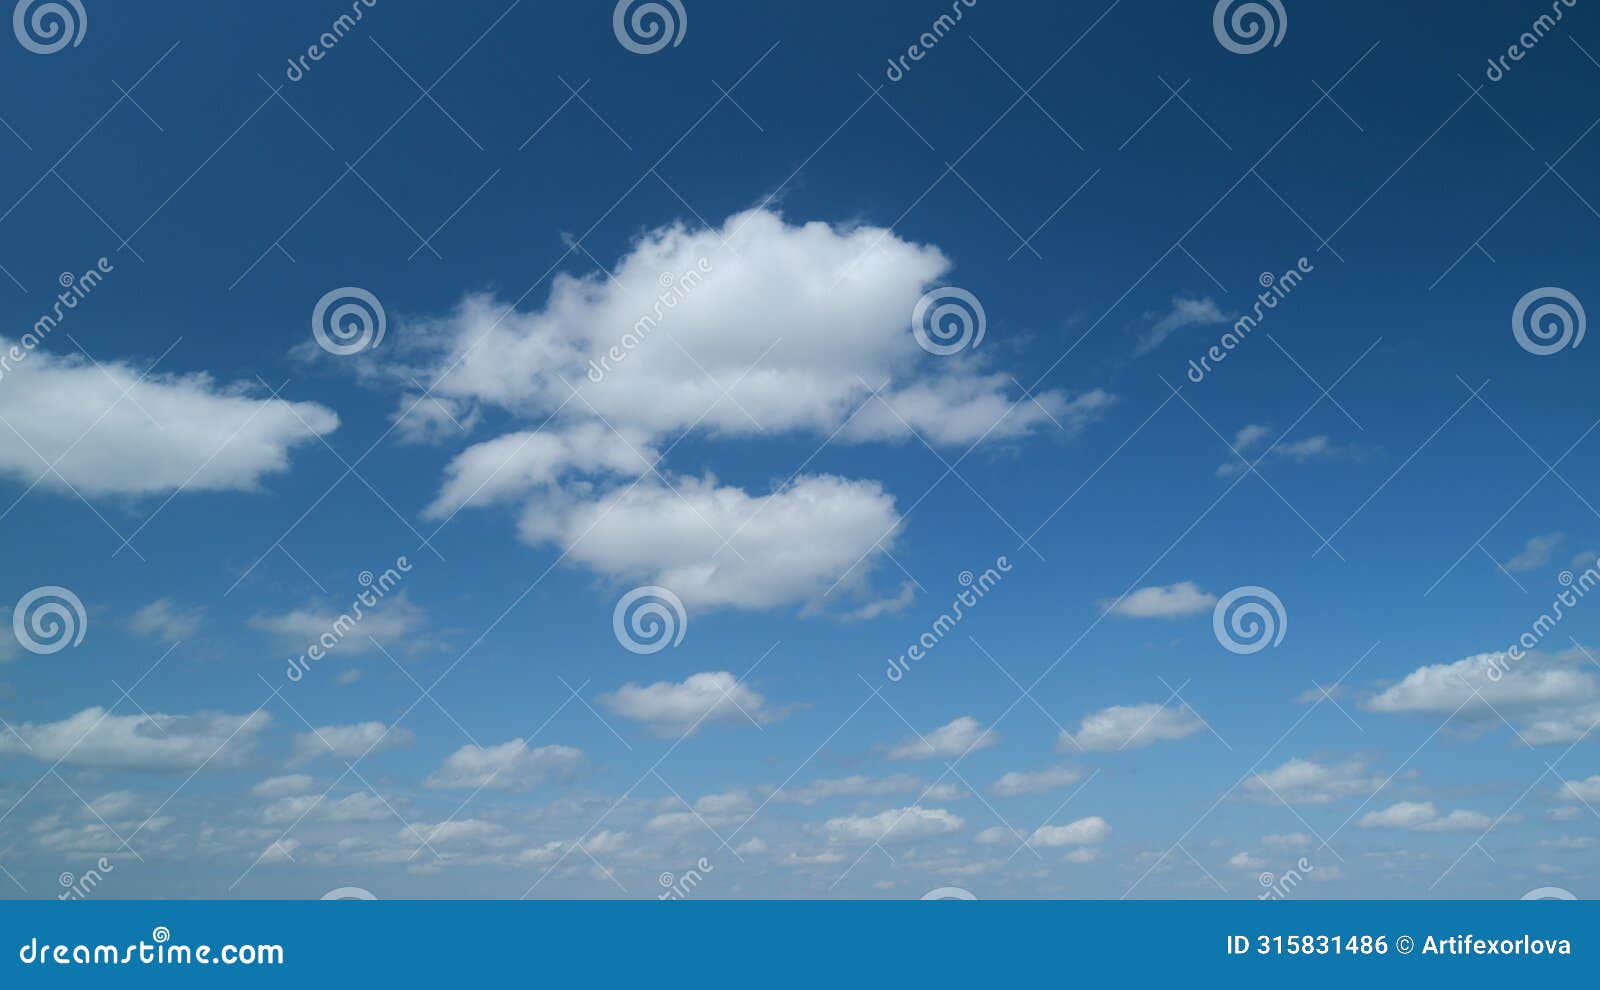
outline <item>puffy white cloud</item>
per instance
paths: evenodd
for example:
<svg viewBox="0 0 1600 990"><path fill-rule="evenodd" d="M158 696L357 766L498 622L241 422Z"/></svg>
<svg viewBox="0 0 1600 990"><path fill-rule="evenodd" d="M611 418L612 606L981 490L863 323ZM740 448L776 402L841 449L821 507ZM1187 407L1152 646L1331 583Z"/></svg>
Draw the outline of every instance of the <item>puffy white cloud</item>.
<svg viewBox="0 0 1600 990"><path fill-rule="evenodd" d="M1279 798L1291 804L1323 805L1348 797L1366 797L1374 793L1384 783L1383 779L1370 774L1363 763L1355 761L1334 765L1328 765L1294 757L1273 770L1256 774L1244 782L1243 790L1258 798L1271 801Z"/></svg>
<svg viewBox="0 0 1600 990"><path fill-rule="evenodd" d="M1030 845L1048 847L1094 845L1104 841L1111 834L1111 826L1100 816L1091 816L1060 826L1043 826L1037 829L1028 840Z"/></svg>
<svg viewBox="0 0 1600 990"><path fill-rule="evenodd" d="M541 430L512 433L474 445L455 457L447 468L445 484L424 515L434 519L443 518L468 505L481 506L518 499L533 490L551 488L569 472L635 478L648 472L657 459L644 436L637 434L630 440L601 423L578 423L562 431Z"/></svg>
<svg viewBox="0 0 1600 990"><path fill-rule="evenodd" d="M1030 772L1014 771L1005 773L991 787L991 792L1000 797L1011 797L1045 793L1065 787L1080 780L1082 775L1079 770L1068 767L1054 767L1043 770Z"/></svg>
<svg viewBox="0 0 1600 990"><path fill-rule="evenodd" d="M105 769L184 771L238 767L253 748L258 736L272 720L263 710L245 716L205 713L190 715L114 715L99 707L88 708L57 722L13 724L13 731L0 735L0 753L29 756L46 762Z"/></svg>
<svg viewBox="0 0 1600 990"><path fill-rule="evenodd" d="M137 634L164 640L182 640L193 636L198 630L204 614L202 608L181 606L163 597L136 610L129 619L129 628Z"/></svg>
<svg viewBox="0 0 1600 990"><path fill-rule="evenodd" d="M1500 724L1500 715L1510 720L1524 739L1535 745L1576 743L1600 720L1600 679L1582 667L1582 651L1574 649L1557 654L1527 653L1518 658L1503 652L1478 654L1452 663L1422 666L1366 702L1367 709L1383 713L1419 713L1453 715L1456 721L1488 728Z"/></svg>
<svg viewBox="0 0 1600 990"><path fill-rule="evenodd" d="M610 270L581 277L558 275L543 309L520 312L482 295L467 298L455 312L419 327L416 336L439 346L427 369L436 394L485 403L530 416L547 416L559 409L577 419L594 418L657 437L697 428L732 435L803 430L831 434L884 379L921 385L948 375L953 388L942 416L961 421L967 403L984 405L1005 413L1001 383L978 375L973 366L937 360L920 349L909 329L917 300L951 267L938 248L909 243L888 230L867 227L841 228L822 223L790 225L775 213L757 210L728 217L721 229L691 230L678 224L646 232ZM1017 437L1037 424L1024 401L995 433ZM1065 404L1060 393L1046 393L1043 402ZM582 387L582 401L571 401L570 385ZM967 430L958 430L952 442L967 442Z"/></svg>
<svg viewBox="0 0 1600 990"><path fill-rule="evenodd" d="M562 745L550 745L534 748L521 739L514 739L502 744L484 747L467 744L449 756L424 782L427 787L443 789L515 789L551 779L570 776L582 762L584 754L578 749Z"/></svg>
<svg viewBox="0 0 1600 990"><path fill-rule="evenodd" d="M830 476L807 476L769 495L754 496L710 479L678 478L669 486L654 480L619 489L593 501L556 494L529 507L521 522L522 534L532 542L550 542L567 550L567 558L620 581L659 585L672 591L690 608L723 606L761 608L813 600L824 594L859 562L891 546L900 522L893 498L876 482L846 480Z"/></svg>
<svg viewBox="0 0 1600 990"><path fill-rule="evenodd" d="M260 390L242 385L223 386L205 374L145 374L143 369L116 361L94 364L75 356L62 357L37 349L8 364L0 394L0 416L10 427L0 429L0 473L27 484L42 476L41 487L63 490L69 485L86 495L142 495L186 491L256 490L264 476L288 469L290 451L336 429L340 420L331 410L316 404L255 397ZM0 351L10 355L16 341L0 337ZM58 460L54 472L46 473L47 465Z"/></svg>
<svg viewBox="0 0 1600 990"><path fill-rule="evenodd" d="M1252 855L1246 851L1242 851L1232 856L1228 861L1229 865L1236 868L1248 870L1258 870L1265 866L1265 861Z"/></svg>
<svg viewBox="0 0 1600 990"><path fill-rule="evenodd" d="M730 440L807 433L843 443L903 442L915 436L941 446L1012 440L1040 431L1075 433L1103 413L1114 399L1098 389L1074 396L1054 389L1026 397L1008 376L989 367L986 350L942 358L923 351L910 328L917 302L951 267L943 253L875 227L790 224L771 211L754 210L732 216L714 230L672 225L645 232L608 270L581 277L558 275L542 308L524 312L484 295L468 296L452 313L409 327L385 363L364 365L371 373L407 383L425 379L452 417L467 426L482 405L498 408L532 427L477 444L456 457L428 514L439 517L466 506L521 501L523 539L573 549L570 559L612 578L649 579L702 606L763 608L810 599L894 534L894 501L874 483L811 477L764 497L719 485L712 477L668 479L654 467L661 444L692 431ZM450 427L426 402L417 407L419 436L449 436Z"/></svg>
<svg viewBox="0 0 1600 990"><path fill-rule="evenodd" d="M937 757L950 758L959 757L968 752L991 747L999 742L999 735L992 730L984 729L976 719L969 716L962 716L926 734L909 737L890 749L887 757L898 760L917 760Z"/></svg>
<svg viewBox="0 0 1600 990"><path fill-rule="evenodd" d="M1492 819L1478 812L1459 810L1441 816L1432 802L1398 802L1386 808L1365 814L1357 824L1363 828L1398 828L1421 831L1480 831L1488 829L1492 823Z"/></svg>
<svg viewBox="0 0 1600 990"><path fill-rule="evenodd" d="M1128 706L1112 706L1086 716L1076 733L1061 733L1059 749L1075 748L1086 751L1101 751L1143 747L1164 741L1182 739L1202 730L1205 726L1187 706L1170 708L1154 702Z"/></svg>
<svg viewBox="0 0 1600 990"><path fill-rule="evenodd" d="M832 842L902 842L955 832L965 827L965 820L947 810L915 806L887 810L874 815L833 818L824 823L823 828Z"/></svg>
<svg viewBox="0 0 1600 990"><path fill-rule="evenodd" d="M409 744L414 740L414 734L408 729L391 727L379 721L368 721L354 724L322 726L308 732L297 734L293 740L295 762L306 762L325 756L331 756L338 760L353 761L371 753L378 753Z"/></svg>
<svg viewBox="0 0 1600 990"><path fill-rule="evenodd" d="M643 723L657 734L669 736L697 731L706 724L720 722L767 724L780 718L782 714L769 708L765 698L728 672L705 672L692 675L681 682L657 682L647 686L629 683L598 699L602 706L619 716Z"/></svg>
<svg viewBox="0 0 1600 990"><path fill-rule="evenodd" d="M1153 618L1172 619L1205 612L1213 607L1217 600L1215 596L1202 590L1195 582L1187 581L1168 586L1154 586L1139 589L1117 600L1103 603L1109 612L1128 618Z"/></svg>

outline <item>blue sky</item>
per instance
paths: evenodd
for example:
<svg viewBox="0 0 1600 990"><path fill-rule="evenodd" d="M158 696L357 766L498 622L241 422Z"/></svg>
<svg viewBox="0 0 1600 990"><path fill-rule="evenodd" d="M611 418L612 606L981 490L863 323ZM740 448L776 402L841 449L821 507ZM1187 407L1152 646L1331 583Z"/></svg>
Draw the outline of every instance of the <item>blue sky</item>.
<svg viewBox="0 0 1600 990"><path fill-rule="evenodd" d="M1577 343L1599 234L1598 35L1583 5L1266 5L1276 45L1216 26L1210 4L661 5L677 44L617 29L607 5L308 3L269 13L191 3L149 10L82 0L75 45L36 35L4 55L0 264L12 361L0 368L0 520L23 640L0 647L0 863L5 896L50 897L93 868L99 897L310 897L352 885L385 897L653 897L695 871L694 897L914 897L947 885L994 897L1253 897L1283 886L1299 897L1513 897L1552 884L1585 896L1595 874L1600 605L1574 597L1528 655L1503 656L1600 557L1589 347ZM637 588L665 588L669 642L627 645L616 609ZM1269 643L1226 643L1234 589L1265 589ZM312 317L365 298L366 335L319 347ZM918 344L913 315L976 299ZM367 585L386 587L360 620L331 632ZM289 678L290 663L326 633L339 645ZM895 681L885 671L926 635L937 643Z"/></svg>

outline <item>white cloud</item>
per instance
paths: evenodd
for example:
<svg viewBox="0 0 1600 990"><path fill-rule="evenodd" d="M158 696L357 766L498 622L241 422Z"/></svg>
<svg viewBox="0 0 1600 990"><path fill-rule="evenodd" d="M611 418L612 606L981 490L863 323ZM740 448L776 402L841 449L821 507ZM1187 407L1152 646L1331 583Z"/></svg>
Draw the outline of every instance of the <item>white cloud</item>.
<svg viewBox="0 0 1600 990"><path fill-rule="evenodd" d="M1010 828L996 825L982 830L973 837L974 842L985 845L1014 844L1020 845L1026 837L1013 832Z"/></svg>
<svg viewBox="0 0 1600 990"><path fill-rule="evenodd" d="M991 788L992 793L1003 798L1045 793L1065 787L1078 781L1083 776L1079 770L1068 767L1055 767L1032 772L1011 771L1006 773L997 780Z"/></svg>
<svg viewBox="0 0 1600 990"><path fill-rule="evenodd" d="M300 648L322 640L326 636L333 636L335 645L326 648L351 654L371 652L377 649L373 640L394 651L395 645L412 638L427 622L426 611L412 604L402 592L390 596L354 623L339 613L312 606L278 614L264 614L251 617L247 624L252 628L273 634Z"/></svg>
<svg viewBox="0 0 1600 990"><path fill-rule="evenodd" d="M985 730L977 720L969 716L962 716L928 733L903 740L889 751L888 758L898 760L918 760L938 757L955 758L971 751L987 748L999 742L999 735L992 730Z"/></svg>
<svg viewBox="0 0 1600 990"><path fill-rule="evenodd" d="M514 739L501 744L485 747L465 745L449 756L424 782L427 787L445 789L510 789L523 787L549 779L570 776L582 762L584 754L578 749L562 745L548 745L532 749L523 739Z"/></svg>
<svg viewBox="0 0 1600 990"><path fill-rule="evenodd" d="M1091 714L1083 719L1076 734L1061 733L1059 749L1075 748L1087 751L1101 751L1148 746L1159 742L1182 739L1202 730L1205 726L1186 705L1171 709L1155 702L1128 706L1112 706Z"/></svg>
<svg viewBox="0 0 1600 990"><path fill-rule="evenodd" d="M335 799L316 794L305 794L283 797L266 806L261 812L261 822L270 825L292 824L304 820L344 823L384 821L394 814L380 798L367 791L360 791Z"/></svg>
<svg viewBox="0 0 1600 990"><path fill-rule="evenodd" d="M293 740L295 762L306 762L325 756L331 756L338 760L354 761L370 753L378 753L409 744L414 740L414 734L408 729L390 727L379 721L368 721L354 724L322 726L308 732L297 734Z"/></svg>
<svg viewBox="0 0 1600 990"><path fill-rule="evenodd" d="M1154 322L1140 337L1135 347L1134 356L1141 356L1154 350L1179 330L1192 326L1216 325L1228 322L1228 318L1210 298L1198 299L1175 297L1170 310ZM1146 314L1147 319L1154 318L1155 314Z"/></svg>
<svg viewBox="0 0 1600 990"><path fill-rule="evenodd" d="M757 497L709 478L675 478L670 487L654 479L590 500L555 494L528 506L520 530L530 542L549 542L566 550L569 559L620 582L660 585L671 590L691 609L723 606L754 609L815 600L847 576L860 580L862 570L893 545L900 519L893 498L877 483L820 475L802 477L776 492Z"/></svg>
<svg viewBox="0 0 1600 990"><path fill-rule="evenodd" d="M132 614L128 623L130 629L137 634L158 639L174 641L190 638L198 629L204 613L202 608L181 606L168 599L162 598L141 607Z"/></svg>
<svg viewBox="0 0 1600 990"><path fill-rule="evenodd" d="M1354 445L1339 445L1328 436L1319 434L1296 441L1285 442L1281 441L1272 446L1266 456L1276 460L1284 460L1299 464L1340 459L1359 459L1366 452ZM1246 455L1248 447L1257 446L1265 437L1267 428L1256 425L1250 425L1240 430L1234 447L1240 455ZM1230 477L1248 469L1243 461L1236 459L1218 466L1216 473L1218 477ZM1240 446L1239 440L1245 442L1247 446Z"/></svg>
<svg viewBox="0 0 1600 990"><path fill-rule="evenodd" d="M704 795L694 802L695 811L703 815L736 815L754 811L755 804L751 796L745 791L735 791Z"/></svg>
<svg viewBox="0 0 1600 990"><path fill-rule="evenodd" d="M42 476L41 487L65 491L68 485L86 495L143 495L184 491L256 490L264 476L287 470L290 451L338 428L338 416L322 405L253 397L261 390L241 385L223 387L205 374L145 374L144 369L116 361L94 364L75 356L61 357L35 350L11 365L0 393L0 415L12 428L0 430L0 473L27 484ZM0 337L0 351L10 352L16 341ZM59 459L53 473L45 469Z"/></svg>
<svg viewBox="0 0 1600 990"><path fill-rule="evenodd" d="M1084 864L1098 861L1100 854L1100 850L1089 847L1081 847L1072 850L1065 855L1064 861L1075 864Z"/></svg>
<svg viewBox="0 0 1600 990"><path fill-rule="evenodd" d="M1354 761L1336 765L1328 765L1294 757L1273 770L1256 774L1244 782L1243 790L1262 800L1275 800L1275 796L1291 804L1323 805L1348 797L1366 797L1376 792L1384 781L1368 772L1364 764Z"/></svg>
<svg viewBox="0 0 1600 990"><path fill-rule="evenodd" d="M1600 720L1600 679L1583 668L1583 651L1576 649L1557 654L1527 653L1519 659L1502 652L1478 654L1452 663L1422 666L1369 700L1364 707L1380 713L1417 713L1451 715L1454 721L1487 729L1500 724L1500 715L1510 720L1525 741L1535 745L1568 744L1578 741Z"/></svg>
<svg viewBox="0 0 1600 990"><path fill-rule="evenodd" d="M1271 435L1271 429L1265 425L1257 424L1248 424L1237 432L1232 446L1242 454L1247 453L1263 444Z"/></svg>
<svg viewBox="0 0 1600 990"><path fill-rule="evenodd" d="M90 707L55 723L17 723L10 732L0 735L0 753L29 756L47 762L105 769L188 771L237 767L253 748L258 735L270 723L270 716L262 710L244 716L206 713L190 715L113 715L99 707Z"/></svg>
<svg viewBox="0 0 1600 990"><path fill-rule="evenodd" d="M1312 837L1304 833L1289 833L1287 834L1270 834L1262 837L1262 844L1273 849L1306 849L1312 844Z"/></svg>
<svg viewBox="0 0 1600 990"><path fill-rule="evenodd" d="M1521 550L1503 564L1506 569L1515 573L1529 572L1548 566L1552 559L1554 551L1565 541L1565 534L1558 532L1531 537Z"/></svg>
<svg viewBox="0 0 1600 990"><path fill-rule="evenodd" d="M1398 828L1420 831L1480 831L1488 829L1492 823L1492 819L1478 812L1459 810L1441 816L1432 802L1399 802L1386 808L1367 813L1357 822L1360 828Z"/></svg>
<svg viewBox="0 0 1600 990"><path fill-rule="evenodd" d="M601 705L618 716L641 722L658 734L670 736L697 730L706 724L718 722L767 724L781 717L781 713L768 708L765 698L728 672L705 672L695 674L680 682L657 682L647 686L629 683L598 699Z"/></svg>
<svg viewBox="0 0 1600 990"><path fill-rule="evenodd" d="M250 793L257 797L272 799L307 793L315 787L315 779L303 774L292 774L267 778L252 787Z"/></svg>
<svg viewBox="0 0 1600 990"><path fill-rule="evenodd" d="M773 800L781 802L802 804L808 806L822 800L841 797L879 796L920 791L924 785L915 777L904 773L882 778L871 778L864 775L854 775L843 778L814 780L802 786L786 788L774 793Z"/></svg>
<svg viewBox="0 0 1600 990"><path fill-rule="evenodd" d="M301 845L300 841L292 838L287 838L274 841L261 853L258 860L260 864L272 864L290 862L294 861L294 853L298 851Z"/></svg>
<svg viewBox="0 0 1600 990"><path fill-rule="evenodd" d="M1583 780L1574 780L1564 781L1561 787L1556 791L1556 799L1586 802L1600 802L1600 773Z"/></svg>
<svg viewBox="0 0 1600 990"><path fill-rule="evenodd" d="M700 605L760 608L806 600L828 586L891 533L898 520L892 500L875 483L810 477L765 498L718 484L713 477L672 477L652 470L659 446L691 430L733 441L806 433L843 443L904 442L915 436L946 446L1014 440L1039 431L1075 433L1104 412L1114 399L1100 390L1073 396L1050 389L1026 398L1008 375L989 367L989 350L939 358L918 347L910 321L919 300L952 266L937 248L908 242L887 229L788 223L772 211L755 210L729 217L719 229L658 228L640 235L623 258L587 276L558 275L542 308L523 312L487 296L470 296L446 316L409 326L383 364L362 366L397 382L425 381L464 425L481 406L494 407L531 426L473 446L454 459L429 513L441 517L467 504L522 503L522 538L574 549L570 559L614 579L649 579ZM418 434L449 436L436 410L427 410Z"/></svg>
<svg viewBox="0 0 1600 990"><path fill-rule="evenodd" d="M1051 847L1093 845L1104 841L1111 834L1111 826L1100 816L1091 816L1060 826L1043 826L1035 830L1028 842L1034 846Z"/></svg>
<svg viewBox="0 0 1600 990"><path fill-rule="evenodd" d="M1205 612L1213 607L1217 600L1215 596L1203 590L1193 582L1188 581L1168 586L1154 586L1139 589L1117 600L1103 603L1108 612L1128 618L1151 618L1172 619Z"/></svg>
<svg viewBox="0 0 1600 990"><path fill-rule="evenodd" d="M643 435L636 434L629 440L599 422L576 424L562 432L546 430L511 433L471 446L448 464L444 486L424 514L429 519L442 519L468 505L482 506L519 499L532 490L551 488L568 472L633 478L648 472L657 458Z"/></svg>
<svg viewBox="0 0 1600 990"><path fill-rule="evenodd" d="M1236 868L1248 870L1259 870L1266 865L1265 861L1245 851L1241 851L1233 856L1228 861L1229 865Z"/></svg>
<svg viewBox="0 0 1600 990"><path fill-rule="evenodd" d="M919 806L884 811L875 815L833 818L824 823L823 828L831 840L837 842L902 842L955 832L965 827L965 820L944 809L926 809Z"/></svg>
<svg viewBox="0 0 1600 990"><path fill-rule="evenodd" d="M484 403L539 419L560 410L578 420L599 420L649 436L667 436L693 428L734 436L803 430L827 434L841 426L872 388L889 378L891 401L907 386L949 382L946 399L965 393L965 400L905 417L937 443L944 423L962 423L969 404L995 408L985 430L1009 404L992 405L1005 390L970 366L938 361L920 349L910 331L911 314L922 294L948 271L951 264L937 248L909 243L886 229L786 223L775 212L751 211L729 217L720 230L668 226L641 234L625 257L588 277L557 276L543 310L520 312L483 296L470 297L445 318L416 327L416 335L443 350L430 356L434 394ZM1024 400L995 432L1016 437L1039 425L1040 413ZM844 429L846 439L880 432L871 425ZM948 442L971 443L972 430L957 427ZM663 292L662 275L683 276L675 292ZM1053 391L1043 399L1061 409L1066 397ZM572 400L567 383L582 387L582 400ZM622 359L607 358L611 348L621 346Z"/></svg>

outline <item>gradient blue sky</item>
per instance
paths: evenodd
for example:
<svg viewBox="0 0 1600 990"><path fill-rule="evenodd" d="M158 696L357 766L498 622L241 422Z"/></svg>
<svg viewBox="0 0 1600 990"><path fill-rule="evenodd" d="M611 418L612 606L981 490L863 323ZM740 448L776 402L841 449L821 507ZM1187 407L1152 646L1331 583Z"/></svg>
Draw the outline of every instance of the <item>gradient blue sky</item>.
<svg viewBox="0 0 1600 990"><path fill-rule="evenodd" d="M984 897L1252 897L1293 867L1312 880L1295 897L1513 897L1551 883L1583 895L1595 879L1600 672L1585 652L1600 626L1600 603L1582 603L1498 682L1472 657L1508 648L1600 550L1591 344L1537 357L1517 345L1511 315L1526 293L1557 286L1595 304L1600 30L1580 3L1496 83L1485 71L1550 5L1288 1L1282 42L1247 56L1218 43L1210 3L979 3L898 82L885 72L949 4L735 4L688 0L681 44L637 55L617 41L609 4L379 3L298 82L284 72L349 5L85 4L82 43L47 56L0 44L4 337L14 341L52 306L60 275L107 261L111 273L0 386L5 602L62 585L87 609L84 641L48 656L4 648L0 892L46 898L106 855L115 866L94 897L310 897L351 885L388 897L649 897L705 859L696 897L913 897L952 884ZM621 338L667 258L711 245L712 275L630 361L610 403L567 402L545 342ZM535 428L568 443L552 479L447 517L429 511L464 451ZM612 632L617 600L677 567L689 621L681 645L629 653ZM371 291L388 317L381 347L343 359L316 348L309 320L319 298L345 285ZM982 345L951 358L914 347L911 307L942 285L967 289L987 314ZM1250 655L1225 650L1211 627L1215 599L1246 585L1272 589L1288 616L1282 644ZM353 636L297 683L284 670L362 585L404 555L412 570ZM1013 570L899 683L883 671L949 607L962 574L1004 558ZM1254 303L1260 279L1304 260L1311 271L1250 338L1200 384L1185 372ZM748 502L781 493L735 562L683 526L686 509L738 529ZM592 505L640 480L659 500L598 524L604 550L562 556ZM496 329L466 382L450 350ZM30 448L68 445L94 425L54 478ZM505 768L488 788L457 787L467 766ZM709 375L718 410L679 409ZM656 466L617 466L617 435ZM886 515L900 524L888 542L861 533ZM722 671L731 701L696 692Z"/></svg>

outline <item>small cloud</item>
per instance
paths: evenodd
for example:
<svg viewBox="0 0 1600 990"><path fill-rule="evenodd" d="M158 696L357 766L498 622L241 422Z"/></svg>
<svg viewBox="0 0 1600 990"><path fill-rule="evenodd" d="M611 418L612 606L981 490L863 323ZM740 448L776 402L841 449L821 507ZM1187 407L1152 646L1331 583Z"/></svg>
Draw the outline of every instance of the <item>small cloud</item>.
<svg viewBox="0 0 1600 990"><path fill-rule="evenodd" d="M186 607L178 605L168 598L162 598L141 607L129 617L128 626L136 634L161 640L176 641L191 638L198 630L205 611L199 607Z"/></svg>
<svg viewBox="0 0 1600 990"><path fill-rule="evenodd" d="M887 614L899 614L915 601L915 584L908 581L902 584L897 594L891 597L875 600L842 616L847 621L866 621Z"/></svg>
<svg viewBox="0 0 1600 990"><path fill-rule="evenodd" d="M779 720L783 713L771 709L762 695L739 681L730 671L697 673L680 682L658 682L645 686L630 682L598 699L601 705L618 716L643 723L658 735L669 736L694 733L705 724L716 722L763 725Z"/></svg>
<svg viewBox="0 0 1600 990"><path fill-rule="evenodd" d="M1112 614L1128 618L1142 619L1149 618L1172 619L1201 613L1213 607L1217 600L1215 596L1203 590L1191 580L1167 586L1152 586L1139 589L1116 600L1102 602L1102 607Z"/></svg>
<svg viewBox="0 0 1600 990"><path fill-rule="evenodd" d="M1554 551L1565 541L1565 533L1555 532L1530 538L1518 553L1503 563L1506 570L1516 573L1523 573L1533 571L1550 565Z"/></svg>
<svg viewBox="0 0 1600 990"><path fill-rule="evenodd" d="M1058 748L1065 750L1071 748L1089 751L1104 751L1144 747L1158 742L1182 739L1203 729L1205 724L1186 706L1168 708L1163 704L1146 703L1129 706L1112 706L1091 714L1083 719L1077 733L1061 732Z"/></svg>
<svg viewBox="0 0 1600 990"><path fill-rule="evenodd" d="M897 760L917 760L938 757L959 757L970 751L987 748L999 742L999 735L992 730L984 729L977 720L969 716L962 716L929 733L905 739L890 750L887 757Z"/></svg>
<svg viewBox="0 0 1600 990"><path fill-rule="evenodd" d="M1138 338L1133 356L1142 356L1156 349L1177 331L1193 326L1202 326L1226 323L1229 319L1210 298L1196 299L1180 297L1174 297L1171 309L1161 316ZM1157 314L1147 313L1145 318L1153 319Z"/></svg>
<svg viewBox="0 0 1600 990"><path fill-rule="evenodd" d="M570 746L554 745L532 748L523 739L514 739L502 744L485 747L474 745L463 746L445 760L424 782L427 787L441 789L517 789L554 777L569 777L584 759L581 751Z"/></svg>
<svg viewBox="0 0 1600 990"><path fill-rule="evenodd" d="M292 763L305 763L324 756L333 756L336 760L355 761L367 755L411 744L415 735L408 729L391 727L377 720L353 724L321 726L295 736Z"/></svg>
<svg viewBox="0 0 1600 990"><path fill-rule="evenodd" d="M1268 449L1263 456L1276 460L1302 464L1343 459L1358 460L1365 452L1355 445L1340 445L1323 433L1291 442L1280 441ZM1233 447L1243 457L1260 445L1267 435L1266 427L1251 425L1239 431ZM1248 464L1236 458L1219 466L1215 472L1218 477L1231 477L1248 470Z"/></svg>
<svg viewBox="0 0 1600 990"><path fill-rule="evenodd" d="M1051 847L1093 845L1103 841L1111 834L1111 826L1100 816L1092 816L1061 826L1043 826L1035 830L1029 840L1029 844L1038 847Z"/></svg>
<svg viewBox="0 0 1600 990"><path fill-rule="evenodd" d="M265 779L252 787L250 793L257 797L273 799L307 793L315 787L315 782L312 777L302 774L292 774Z"/></svg>
<svg viewBox="0 0 1600 990"><path fill-rule="evenodd" d="M1400 802L1381 810L1370 812L1362 817L1357 826L1364 828L1398 828L1416 831L1470 831L1487 830L1494 822L1488 816L1478 812L1459 810L1441 816L1431 802Z"/></svg>
<svg viewBox="0 0 1600 990"><path fill-rule="evenodd" d="M1069 786L1082 778L1080 770L1068 767L1054 767L1045 770L1030 772L1011 771L999 778L991 788L992 793L1003 798L1046 793Z"/></svg>

